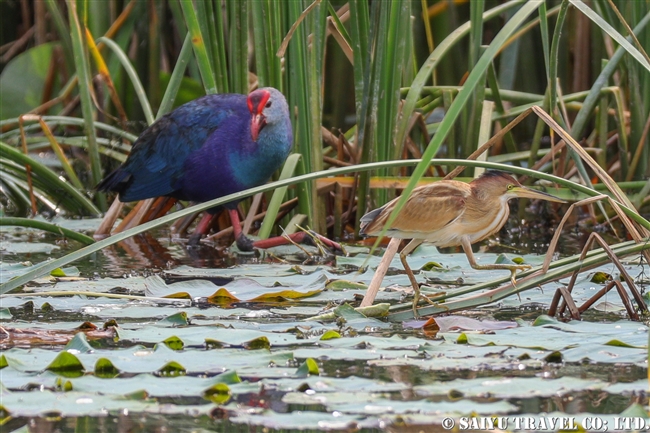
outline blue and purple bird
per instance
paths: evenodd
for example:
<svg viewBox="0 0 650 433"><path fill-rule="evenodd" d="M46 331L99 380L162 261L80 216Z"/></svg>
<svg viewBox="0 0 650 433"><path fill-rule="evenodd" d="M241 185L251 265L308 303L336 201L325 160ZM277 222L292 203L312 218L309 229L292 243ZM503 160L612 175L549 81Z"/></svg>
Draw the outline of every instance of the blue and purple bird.
<svg viewBox="0 0 650 433"><path fill-rule="evenodd" d="M127 202L162 196L196 202L203 202L267 183L275 171L283 165L292 147L292 130L288 106L283 94L276 89L268 87L255 90L248 95L236 94L218 94L205 96L180 106L154 123L137 139L127 160L97 185L97 190L118 192L120 201ZM251 250L254 246L266 247L286 242L281 238L274 244L267 241L252 242L243 235L236 201L224 205L229 213L238 247L243 250ZM219 207L209 209L194 233L199 236L208 232L211 217L220 211ZM300 243L305 233L297 233L293 240Z"/></svg>

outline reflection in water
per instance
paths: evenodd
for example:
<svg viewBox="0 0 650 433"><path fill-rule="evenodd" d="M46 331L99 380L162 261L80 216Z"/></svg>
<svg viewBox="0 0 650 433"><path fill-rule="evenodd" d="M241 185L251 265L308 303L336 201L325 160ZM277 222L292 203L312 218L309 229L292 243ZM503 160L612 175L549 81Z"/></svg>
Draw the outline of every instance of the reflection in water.
<svg viewBox="0 0 650 433"><path fill-rule="evenodd" d="M169 269L184 265L202 268L223 268L231 265L232 259L226 248L215 246L211 244L188 245L184 239L173 240L169 237L157 237L161 231L153 231L144 233L117 243L102 251L106 261L103 265L101 273L107 276L115 274L120 275L129 270L140 272L146 269Z"/></svg>

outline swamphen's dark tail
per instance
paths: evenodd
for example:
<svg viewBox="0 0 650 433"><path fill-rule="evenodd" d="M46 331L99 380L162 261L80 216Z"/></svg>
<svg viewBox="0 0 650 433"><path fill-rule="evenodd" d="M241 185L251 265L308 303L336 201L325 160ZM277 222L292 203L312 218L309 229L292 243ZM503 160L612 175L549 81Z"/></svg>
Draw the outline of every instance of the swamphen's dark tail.
<svg viewBox="0 0 650 433"><path fill-rule="evenodd" d="M116 192L121 193L128 185L131 179L132 175L125 171L118 168L114 171L108 175L97 184L95 188L98 191L112 192Z"/></svg>

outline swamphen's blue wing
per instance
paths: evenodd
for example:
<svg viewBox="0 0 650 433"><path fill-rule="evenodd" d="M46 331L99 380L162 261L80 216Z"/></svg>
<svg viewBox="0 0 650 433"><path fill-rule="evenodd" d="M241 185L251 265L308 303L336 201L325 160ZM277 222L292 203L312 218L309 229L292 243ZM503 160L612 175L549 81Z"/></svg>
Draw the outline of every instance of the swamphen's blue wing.
<svg viewBox="0 0 650 433"><path fill-rule="evenodd" d="M149 127L136 141L126 162L102 181L96 188L100 190L118 192L121 201L127 202L160 196L169 196L181 199L192 199L183 188L182 182L188 169L186 165L187 159L209 143L209 138L213 135L223 136L219 129L238 130L242 131L229 139L234 142L241 141L250 115L247 106L245 95L231 94L205 96L185 104L164 116ZM226 156L213 151L216 165L223 165ZM210 168L208 160L193 168L199 172ZM218 147L220 151L224 146L214 143Z"/></svg>

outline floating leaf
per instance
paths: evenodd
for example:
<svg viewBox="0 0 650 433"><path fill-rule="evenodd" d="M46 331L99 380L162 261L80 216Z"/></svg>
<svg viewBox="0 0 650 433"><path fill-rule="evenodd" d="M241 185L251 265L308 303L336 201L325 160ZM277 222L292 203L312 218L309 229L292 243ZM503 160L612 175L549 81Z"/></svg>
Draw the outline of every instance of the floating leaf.
<svg viewBox="0 0 650 433"><path fill-rule="evenodd" d="M360 312L356 311L353 307L346 303L336 307L333 311L336 317L341 317L348 321L355 319L361 318L362 319L366 318L366 316Z"/></svg>
<svg viewBox="0 0 650 433"><path fill-rule="evenodd" d="M320 338L320 340L324 341L338 338L342 338L341 337L340 333L334 330L327 330Z"/></svg>
<svg viewBox="0 0 650 433"><path fill-rule="evenodd" d="M50 272L50 275L54 277L65 277L66 275L64 271L60 268L56 268Z"/></svg>
<svg viewBox="0 0 650 433"><path fill-rule="evenodd" d="M549 363L555 363L559 364L563 362L563 358L561 352L557 351L553 351L545 357L545 361Z"/></svg>
<svg viewBox="0 0 650 433"><path fill-rule="evenodd" d="M310 375L316 375L314 376L320 375L320 371L318 365L315 360L311 358L307 358L300 366L295 373L297 377L307 377Z"/></svg>
<svg viewBox="0 0 650 433"><path fill-rule="evenodd" d="M271 344L268 338L264 336L262 336L243 343L243 347L248 350L252 350L265 349L270 350Z"/></svg>
<svg viewBox="0 0 650 433"><path fill-rule="evenodd" d="M206 347L209 349L217 349L225 347L224 343L214 339L206 338L205 341Z"/></svg>
<svg viewBox="0 0 650 433"><path fill-rule="evenodd" d="M148 399L149 399L149 395L146 391L142 390L138 390L138 391L133 392L123 395L122 399L126 400L137 401L144 401Z"/></svg>
<svg viewBox="0 0 650 433"><path fill-rule="evenodd" d="M83 365L80 361L75 355L65 351L59 353L53 361L47 366L47 370L51 371L68 376L80 375L83 373L84 369Z"/></svg>
<svg viewBox="0 0 650 433"><path fill-rule="evenodd" d="M12 419L11 413L3 406L5 405L0 404L0 426L2 426Z"/></svg>
<svg viewBox="0 0 650 433"><path fill-rule="evenodd" d="M505 254L501 253L497 257L495 261L495 264L521 264L525 261L523 259L519 258L520 263L516 263L515 260L511 259Z"/></svg>
<svg viewBox="0 0 650 433"><path fill-rule="evenodd" d="M173 377L184 376L186 373L186 369L180 364L174 361L171 361L163 366L157 373L162 377Z"/></svg>
<svg viewBox="0 0 650 433"><path fill-rule="evenodd" d="M367 289L367 285L364 283L352 281L344 280L335 280L329 282L326 286L327 290L337 291L353 289L358 289L363 290Z"/></svg>
<svg viewBox="0 0 650 433"><path fill-rule="evenodd" d="M204 398L213 402L217 404L225 404L230 400L231 396L231 391L229 387L224 383L217 383L204 391L203 396Z"/></svg>
<svg viewBox="0 0 650 433"><path fill-rule="evenodd" d="M86 338L86 336L83 332L79 332L74 335L74 337L66 344L65 349L68 351L72 351L80 353L85 353L92 352L93 348L89 344Z"/></svg>
<svg viewBox="0 0 650 433"><path fill-rule="evenodd" d="M207 297L207 301L214 304L228 304L241 301L237 297L233 296L227 289L221 288L211 295Z"/></svg>
<svg viewBox="0 0 650 433"><path fill-rule="evenodd" d="M186 312L182 311L175 314L166 317L159 322L159 323L164 325L169 324L175 326L185 326L189 325L188 317Z"/></svg>
<svg viewBox="0 0 650 433"><path fill-rule="evenodd" d="M8 308L0 308L0 320L11 320L13 316Z"/></svg>
<svg viewBox="0 0 650 433"><path fill-rule="evenodd" d="M162 341L166 346L173 350L181 350L184 348L185 344L181 339L176 336L171 336Z"/></svg>
<svg viewBox="0 0 650 433"><path fill-rule="evenodd" d="M241 383L242 381L235 370L231 370L221 374L216 377L217 382L220 383L228 384L233 385L231 384Z"/></svg>
<svg viewBox="0 0 650 433"><path fill-rule="evenodd" d="M67 392L73 391L73 387L72 382L71 382L60 377L59 376L56 380L55 387L58 391Z"/></svg>
<svg viewBox="0 0 650 433"><path fill-rule="evenodd" d="M561 323L558 320L553 317L546 315L539 315L535 320L532 325L533 326L542 326L550 324L557 324Z"/></svg>
<svg viewBox="0 0 650 433"><path fill-rule="evenodd" d="M644 349L647 347L645 346L638 346L629 344L624 342L617 339L613 339L613 340L608 341L604 344L608 346L612 346L630 348Z"/></svg>
<svg viewBox="0 0 650 433"><path fill-rule="evenodd" d="M601 271L594 273L591 278L590 281L591 282L599 284L604 284L605 282L612 281L612 275Z"/></svg>
<svg viewBox="0 0 650 433"><path fill-rule="evenodd" d="M430 261L423 265L421 269L423 271L433 271L441 269L444 269L444 265L443 267L440 263L434 261Z"/></svg>
<svg viewBox="0 0 650 433"><path fill-rule="evenodd" d="M113 364L109 359L105 358L101 358L96 361L94 372L97 377L106 378L112 378L118 376L120 372Z"/></svg>

